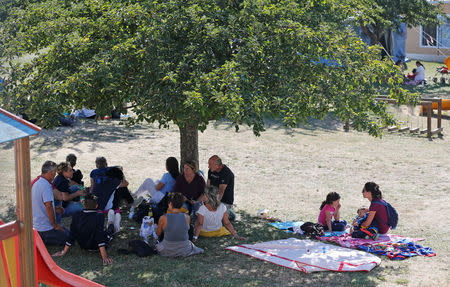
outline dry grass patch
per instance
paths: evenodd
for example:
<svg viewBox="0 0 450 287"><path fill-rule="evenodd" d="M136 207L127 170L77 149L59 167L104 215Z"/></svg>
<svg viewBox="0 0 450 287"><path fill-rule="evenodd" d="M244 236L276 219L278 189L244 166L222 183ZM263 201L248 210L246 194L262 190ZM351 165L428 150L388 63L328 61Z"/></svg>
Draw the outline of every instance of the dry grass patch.
<svg viewBox="0 0 450 287"><path fill-rule="evenodd" d="M271 122L261 137L254 137L251 130L244 128L237 134L229 123L220 121L210 125L207 130L199 135L200 169L207 171L207 158L213 154L219 154L236 175L235 195L240 217L235 227L252 242L284 238L285 234L269 228L266 223L253 217L260 208L269 208L272 216L284 219L316 221L320 204L330 190L338 192L342 198L342 217L350 221L359 206L369 204L361 196L362 185L368 180L379 183L386 199L396 207L400 215L399 226L395 233L417 237L425 237L424 245L433 247L438 254L435 258L418 257L402 261L383 260L381 265L368 273L335 273L305 274L223 250L224 247L238 243L230 238L200 240L199 246L206 249L206 253L192 258L171 260L158 257L151 257L143 260L133 256L120 256L114 251L126 245L127 240L137 237L138 231L128 229L137 225L124 219L125 230L114 243L110 251L116 262L110 267L102 267L98 255L72 248L68 257L56 259L57 263L69 270L110 286L300 286L378 286L445 286L449 280L449 230L444 226L448 221L447 209L450 198L450 143L447 136L442 139L429 139L388 133L381 139L373 138L364 133L352 132L346 133L341 130L341 123L329 118L324 121L314 121L311 126L285 130L278 122ZM87 178L97 156L106 156L109 164L123 166L133 192L147 176L158 180L163 173L165 159L169 156L179 156L179 138L177 129L161 130L152 125L144 125L128 128L113 121L99 122L85 121L73 128L59 128L44 131L31 141L32 175L37 175L43 162L48 159L59 162L71 151L78 156L78 166ZM13 150L12 144L2 144L0 148L0 218L12 218L15 200ZM450 133L450 121L444 120L444 132Z"/></svg>

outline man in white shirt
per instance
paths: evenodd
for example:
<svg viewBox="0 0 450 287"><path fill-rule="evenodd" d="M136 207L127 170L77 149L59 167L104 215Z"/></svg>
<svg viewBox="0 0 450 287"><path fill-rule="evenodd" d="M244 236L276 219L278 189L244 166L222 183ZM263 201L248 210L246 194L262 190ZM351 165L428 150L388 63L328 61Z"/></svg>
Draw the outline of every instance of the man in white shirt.
<svg viewBox="0 0 450 287"><path fill-rule="evenodd" d="M69 231L56 223L55 216L55 212L62 213L64 212L64 208L57 206L55 210L52 181L56 174L56 164L51 161L47 161L43 164L41 175L32 182L32 190L31 188L32 199L33 226L38 232L45 244L56 245L65 245Z"/></svg>

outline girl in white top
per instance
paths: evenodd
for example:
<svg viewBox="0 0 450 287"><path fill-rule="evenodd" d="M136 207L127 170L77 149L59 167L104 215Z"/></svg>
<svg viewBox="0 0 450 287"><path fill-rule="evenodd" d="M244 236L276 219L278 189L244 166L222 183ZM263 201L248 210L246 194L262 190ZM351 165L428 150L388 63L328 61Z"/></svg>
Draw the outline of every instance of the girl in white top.
<svg viewBox="0 0 450 287"><path fill-rule="evenodd" d="M218 188L214 186L210 186L205 189L206 202L201 206L197 212L197 219L194 230L194 235L193 237L194 241L198 239L198 236L213 237L218 237L231 234L235 238L241 240L246 240L245 238L238 235L228 218L226 206L220 202Z"/></svg>

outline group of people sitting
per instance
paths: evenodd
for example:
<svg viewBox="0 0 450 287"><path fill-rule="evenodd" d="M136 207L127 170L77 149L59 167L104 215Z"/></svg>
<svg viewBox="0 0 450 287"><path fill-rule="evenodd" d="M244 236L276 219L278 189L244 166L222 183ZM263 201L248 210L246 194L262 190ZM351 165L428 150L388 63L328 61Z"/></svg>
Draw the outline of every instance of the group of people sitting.
<svg viewBox="0 0 450 287"><path fill-rule="evenodd" d="M412 72L404 76L404 83L408 85L415 85L426 84L425 73L425 69L423 65L420 61L416 61L416 68L412 69ZM400 67L400 68L403 73L404 69L404 63L402 60L398 60L395 64Z"/></svg>
<svg viewBox="0 0 450 287"><path fill-rule="evenodd" d="M183 163L183 172L180 174L178 160L172 156L166 159L166 171L160 180L146 179L132 196L128 189L128 184L121 167L108 167L105 157L99 157L95 159L96 168L90 172L90 187L85 188L81 171L74 169L77 159L74 154L69 154L64 162L57 164L49 160L43 164L41 175L32 181L32 200L33 226L39 233L45 244L64 245L64 249L53 256L61 256L67 253L71 245L77 241L81 248L92 250L99 250L104 264L110 264L113 260L107 255L106 248L115 234L120 231L121 213L120 206L123 199L131 206L129 217L133 219L133 214L143 201L160 208L167 203L161 214L155 218L157 223L155 249L160 255L170 257L187 256L204 252L194 244L200 237L216 237L230 235L239 240L246 240L238 235L231 222L236 217L232 208L234 200L234 174L216 154L208 159L208 173L206 181L195 160ZM360 208L351 228L352 236L360 238L367 237L376 239L378 235L387 233L389 229L387 204L382 198L382 194L377 183L367 181L362 191L363 197L370 201L370 208ZM347 227L347 222L340 219L340 195L331 191L321 205L318 222L323 225L325 231L344 231ZM61 217L72 217L70 230L61 225Z"/></svg>
<svg viewBox="0 0 450 287"><path fill-rule="evenodd" d="M234 219L235 215L232 207L234 199L234 175L216 154L208 160L208 176L206 182L195 161L188 161L183 164L183 173L179 172L178 160L170 156L166 161L166 173L156 182L151 179L146 179L132 196L128 189L128 184L121 167L108 167L106 159L102 157L96 158L96 168L90 174L90 187L84 187L83 176L79 170L74 170L77 158L71 153L65 161L58 164L47 160L42 167L41 175L32 181L32 194L33 226L39 233L45 244L65 246L63 250L54 254L54 256L61 256L66 254L76 240L82 249L99 250L104 264L109 264L113 261L107 254L106 249L114 234L120 231L121 214L120 205L124 199L130 206L130 219L135 210L144 200L155 205L167 201L167 207L159 218L156 233L158 237L155 247L159 254L170 257L187 256L203 252L204 250L193 245L201 235L206 237L231 235L238 239L245 239L237 234L230 221L229 216ZM61 225L61 217L72 217L69 230ZM105 214L107 219L105 229Z"/></svg>
<svg viewBox="0 0 450 287"><path fill-rule="evenodd" d="M370 208L362 207L357 210L357 215L353 220L350 232L354 238L370 238L376 240L380 234L385 234L390 230L387 204L382 198L382 193L376 183L372 182L366 182L362 191L363 198L370 200ZM348 225L346 221L340 219L340 209L341 207L339 194L335 192L330 192L327 196L325 201L322 202L318 218L318 222L323 225L325 231L345 231Z"/></svg>

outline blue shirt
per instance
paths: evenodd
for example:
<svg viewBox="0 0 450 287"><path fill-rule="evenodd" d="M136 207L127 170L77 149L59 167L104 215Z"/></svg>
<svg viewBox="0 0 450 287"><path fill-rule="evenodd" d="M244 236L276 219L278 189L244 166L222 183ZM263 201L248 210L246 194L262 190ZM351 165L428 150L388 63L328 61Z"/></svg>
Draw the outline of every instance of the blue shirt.
<svg viewBox="0 0 450 287"><path fill-rule="evenodd" d="M71 194L77 191L79 189L71 189L69 185L69 180L65 178L65 177L61 175L57 175L53 181L53 184L57 190L58 189L60 192L64 192L70 194ZM64 208L68 205L69 201L63 201L55 200L55 205L57 206L61 206L61 203ZM71 200L72 201L79 201L79 197L77 197Z"/></svg>
<svg viewBox="0 0 450 287"><path fill-rule="evenodd" d="M165 195L166 194L169 192L172 192L174 188L176 180L172 177L170 173L165 173L162 177L160 181L161 182L164 184L163 188L159 191Z"/></svg>
<svg viewBox="0 0 450 287"><path fill-rule="evenodd" d="M106 210L112 208L112 202L114 197L114 193L121 183L120 179L105 177L105 179L99 183L94 185L94 188L92 192L97 198L98 209L101 210Z"/></svg>
<svg viewBox="0 0 450 287"><path fill-rule="evenodd" d="M93 180L94 178L94 183L97 183L97 178L101 177L105 177L107 172L109 168L108 167L106 168L101 168L95 169L91 171L90 176Z"/></svg>
<svg viewBox="0 0 450 287"><path fill-rule="evenodd" d="M40 177L33 185L31 190L32 196L32 206L33 222L33 226L37 231L41 232L48 231L54 229L48 217L45 202L52 202L53 210L55 209L54 205L53 188L51 184L44 178Z"/></svg>
<svg viewBox="0 0 450 287"><path fill-rule="evenodd" d="M54 184L55 188L62 192L65 192L70 194L69 183L68 179L61 175L57 175L53 181L53 186Z"/></svg>

